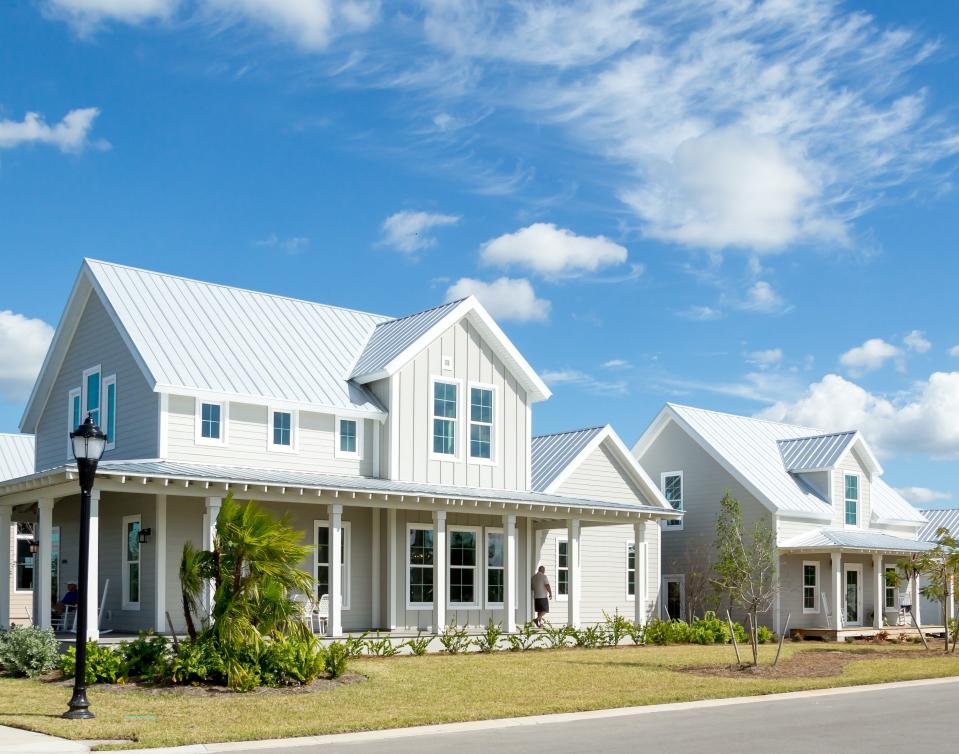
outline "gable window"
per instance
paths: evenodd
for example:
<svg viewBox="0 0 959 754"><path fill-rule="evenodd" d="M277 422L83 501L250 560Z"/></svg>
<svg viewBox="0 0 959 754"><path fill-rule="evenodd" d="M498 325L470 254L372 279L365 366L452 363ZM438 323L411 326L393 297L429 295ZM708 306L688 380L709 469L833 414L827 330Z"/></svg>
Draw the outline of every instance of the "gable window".
<svg viewBox="0 0 959 754"><path fill-rule="evenodd" d="M425 524L410 524L407 530L407 607L412 609L432 607L433 599L433 561L434 557L433 538L434 533L432 526Z"/></svg>
<svg viewBox="0 0 959 754"><path fill-rule="evenodd" d="M101 407L101 380L100 367L98 366L83 371L83 405L84 417L88 414L92 417L93 422L101 427L100 405Z"/></svg>
<svg viewBox="0 0 959 754"><path fill-rule="evenodd" d="M852 474L846 474L844 477L844 522L847 526L858 526L859 486L859 476Z"/></svg>
<svg viewBox="0 0 959 754"><path fill-rule="evenodd" d="M505 593L504 582L504 539L502 530L489 528L486 531L486 607L499 607L503 606Z"/></svg>
<svg viewBox="0 0 959 754"><path fill-rule="evenodd" d="M17 522L16 526L15 581L15 590L22 591L32 590L34 581L35 555L29 549L35 537L35 524L28 522ZM10 536L8 531L5 536Z"/></svg>
<svg viewBox="0 0 959 754"><path fill-rule="evenodd" d="M350 458L358 459L362 457L363 438L362 433L362 421L337 417L336 422L335 457Z"/></svg>
<svg viewBox="0 0 959 754"><path fill-rule="evenodd" d="M492 460L493 412L493 391L492 387L470 386L470 449L469 454L471 459Z"/></svg>
<svg viewBox="0 0 959 754"><path fill-rule="evenodd" d="M472 528L451 528L448 535L449 563L449 604L460 606L477 606L477 543L479 530Z"/></svg>
<svg viewBox="0 0 959 754"><path fill-rule="evenodd" d="M812 561L804 561L803 566L803 613L819 613L819 563Z"/></svg>
<svg viewBox="0 0 959 754"><path fill-rule="evenodd" d="M684 511L683 490L683 474L680 470L675 472L664 472L661 477L661 481L663 494L668 503L677 511ZM681 520L669 520L665 523L667 527L674 528L681 530L683 526L683 521Z"/></svg>
<svg viewBox="0 0 959 754"><path fill-rule="evenodd" d="M68 418L67 432L68 430L67 443L67 457L72 460L72 446L69 434L77 429L82 421L82 389L78 387L69 391L68 396L68 406L67 410Z"/></svg>
<svg viewBox="0 0 959 754"><path fill-rule="evenodd" d="M314 576L316 580L316 593L318 599L330 594L330 533L328 521L315 521L315 550L316 554ZM340 545L341 553L341 589L342 607L347 610L350 606L350 583L349 554L351 538L351 531L350 522L344 521L341 524L341 541Z"/></svg>
<svg viewBox="0 0 959 754"><path fill-rule="evenodd" d="M269 447L274 450L291 451L296 450L297 422L297 413L293 411L284 411L271 409L269 413L270 440Z"/></svg>
<svg viewBox="0 0 959 754"><path fill-rule="evenodd" d="M228 421L226 403L197 401L197 406L195 422L196 428L195 441L199 444L211 444L216 445L225 444Z"/></svg>
<svg viewBox="0 0 959 754"><path fill-rule="evenodd" d="M106 450L111 450L115 448L116 442L116 405L117 401L116 390L116 375L111 375L103 380L103 407L105 415L105 420L102 428L107 436Z"/></svg>
<svg viewBox="0 0 959 754"><path fill-rule="evenodd" d="M626 570L627 592L627 597L634 599L636 594L636 547L635 542L631 541L626 543Z"/></svg>
<svg viewBox="0 0 959 754"><path fill-rule="evenodd" d="M567 539L557 539L556 583L556 600L567 600L569 591L569 551Z"/></svg>
<svg viewBox="0 0 959 754"><path fill-rule="evenodd" d="M122 521L123 540L121 544L123 555L122 586L122 610L140 610L140 548L139 535L141 527L141 515L125 516Z"/></svg>
<svg viewBox="0 0 959 754"><path fill-rule="evenodd" d="M432 409L433 413L432 429L432 451L434 455L456 457L456 430L458 399L457 401L458 385L450 382L434 381Z"/></svg>
<svg viewBox="0 0 959 754"><path fill-rule="evenodd" d="M886 566L884 570L884 577L885 581L884 592L884 609L894 611L898 609L897 602L897 569L893 566Z"/></svg>

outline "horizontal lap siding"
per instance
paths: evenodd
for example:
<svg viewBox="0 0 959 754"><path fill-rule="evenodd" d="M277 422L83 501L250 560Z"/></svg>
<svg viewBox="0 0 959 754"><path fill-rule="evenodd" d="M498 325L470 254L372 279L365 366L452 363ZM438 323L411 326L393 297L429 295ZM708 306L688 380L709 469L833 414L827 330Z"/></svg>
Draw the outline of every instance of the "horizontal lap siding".
<svg viewBox="0 0 959 754"><path fill-rule="evenodd" d="M857 456L855 449L847 455L833 472L833 487L832 491L833 511L833 526L844 526L845 477L846 473L858 474L860 479L860 500L858 526L863 527L868 526L871 518L871 485L864 468Z"/></svg>

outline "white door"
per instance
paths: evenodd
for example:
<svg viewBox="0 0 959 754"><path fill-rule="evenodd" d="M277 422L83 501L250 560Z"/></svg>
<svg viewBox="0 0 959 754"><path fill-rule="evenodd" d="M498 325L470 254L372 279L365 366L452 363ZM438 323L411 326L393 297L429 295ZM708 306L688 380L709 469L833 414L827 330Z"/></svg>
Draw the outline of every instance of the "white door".
<svg viewBox="0 0 959 754"><path fill-rule="evenodd" d="M844 581L845 625L856 626L862 625L863 599L862 593L863 573L863 568L861 564L849 564L845 565Z"/></svg>

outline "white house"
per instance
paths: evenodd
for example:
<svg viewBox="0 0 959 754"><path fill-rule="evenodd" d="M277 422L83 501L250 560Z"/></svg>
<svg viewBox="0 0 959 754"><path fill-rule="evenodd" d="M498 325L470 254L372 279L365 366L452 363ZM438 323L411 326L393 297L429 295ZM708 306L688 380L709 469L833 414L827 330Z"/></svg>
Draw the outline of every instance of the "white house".
<svg viewBox="0 0 959 754"><path fill-rule="evenodd" d="M532 614L527 580L538 562L550 562L555 583L565 579L565 619L574 624L631 603L639 619L657 605L659 521L680 519L607 427L569 457L533 452L551 441L532 437L532 407L551 395L546 385L473 296L399 319L85 260L23 415L21 430L37 437L32 472L0 483L0 531L15 521L36 524L35 623L48 626L53 595L50 552L59 541L60 584L77 575L78 485L66 434L90 413L110 437L93 496L89 608L95 611L105 590L103 623L116 631L154 630L183 629L177 568L185 541L209 548L216 515L227 492L288 514L315 551L303 567L317 576L318 594L330 597L329 633L375 628L400 632L441 627L450 621L477 626L492 618L509 630ZM605 604L593 582L615 571L620 590ZM10 620L10 579L0 576L0 625ZM555 564L561 532L566 532L565 565ZM627 595L628 579L640 586L640 601ZM594 548L602 530L616 546Z"/></svg>
<svg viewBox="0 0 959 754"><path fill-rule="evenodd" d="M820 633L837 638L900 622L903 603L919 604L917 583L903 589L887 585L885 573L901 557L930 547L917 536L926 519L882 479L883 469L863 436L855 431L834 433L667 403L632 449L641 466L659 483L667 500L684 514L683 519L664 523L662 537L663 611L674 617L687 614L687 577L711 559L720 500L727 489L740 502L747 527L764 518L776 536L780 596L770 620L770 627L779 632L790 614L790 627L812 634Z"/></svg>
<svg viewBox="0 0 959 754"><path fill-rule="evenodd" d="M959 538L959 508L947 508L943 509L925 509L920 512L926 517L927 522L920 530L918 535L920 540L936 543L938 530L943 527L953 536ZM921 599L922 616L938 616L937 621L944 624L943 615L943 607L940 602L930 600L924 596ZM948 601L946 605L950 620L957 617L955 595L952 599Z"/></svg>

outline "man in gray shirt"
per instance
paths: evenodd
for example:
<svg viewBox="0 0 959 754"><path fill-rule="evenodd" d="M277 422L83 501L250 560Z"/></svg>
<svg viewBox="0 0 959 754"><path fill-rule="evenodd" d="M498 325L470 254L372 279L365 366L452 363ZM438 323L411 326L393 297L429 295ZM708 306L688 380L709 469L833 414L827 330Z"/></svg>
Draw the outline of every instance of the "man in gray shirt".
<svg viewBox="0 0 959 754"><path fill-rule="evenodd" d="M534 609L536 613L535 624L542 629L544 616L549 612L549 600L553 598L551 586L546 575L546 571L545 566L540 565L536 573L532 576L531 583L531 588L534 600Z"/></svg>

